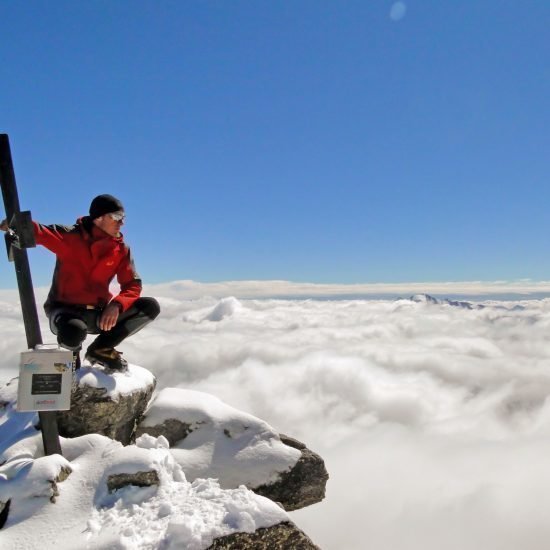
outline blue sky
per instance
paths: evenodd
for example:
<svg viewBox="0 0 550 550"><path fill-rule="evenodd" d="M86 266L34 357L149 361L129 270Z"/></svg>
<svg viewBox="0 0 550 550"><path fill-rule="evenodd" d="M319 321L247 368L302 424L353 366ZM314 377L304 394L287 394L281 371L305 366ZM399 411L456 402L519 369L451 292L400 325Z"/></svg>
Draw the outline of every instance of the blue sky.
<svg viewBox="0 0 550 550"><path fill-rule="evenodd" d="M0 88L0 131L10 136L22 207L43 223L70 223L85 212L94 195L109 192L121 197L129 214L124 233L135 254L138 269L147 283L189 278L205 282L244 279L277 279L330 283L544 279L550 278L549 168L548 139L550 124L550 3L545 1L469 0L409 0L396 10L395 3L380 0L212 1L121 1L57 2L4 0L0 6L2 84ZM54 260L43 250L29 251L36 285L48 285ZM12 268L6 261L0 275L0 287L16 286Z"/></svg>

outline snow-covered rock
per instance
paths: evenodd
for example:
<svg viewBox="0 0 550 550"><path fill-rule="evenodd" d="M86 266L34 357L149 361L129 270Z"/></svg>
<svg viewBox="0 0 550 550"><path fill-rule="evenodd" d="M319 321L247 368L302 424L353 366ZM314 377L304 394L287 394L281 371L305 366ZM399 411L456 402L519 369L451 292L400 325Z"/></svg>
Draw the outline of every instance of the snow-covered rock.
<svg viewBox="0 0 550 550"><path fill-rule="evenodd" d="M203 393L172 389L162 390L149 410L134 444L134 430L146 407L155 385L153 374L132 364L127 373L106 374L103 370L84 367L75 374L72 410L59 413L60 433L71 433L74 437L60 439L63 455L43 456L41 436L37 430L37 414L15 412L16 381L0 388L0 520L3 527L1 539L6 548L71 550L75 548L190 549L280 548L313 549L318 548L292 522L280 505L246 488L276 483L302 464L304 455L298 443L286 444L268 424L250 415L230 407L214 397ZM174 446L162 434L150 435L158 425L174 427L178 423L182 425L168 432ZM97 431L80 436L75 433Z"/></svg>
<svg viewBox="0 0 550 550"><path fill-rule="evenodd" d="M23 453L4 462L0 469L0 528L4 525L8 517L17 519L28 515L29 511L36 510L48 502L55 503L59 494L58 483L65 481L72 472L72 468L69 462L63 457L59 455L44 456L36 458L31 457L29 453Z"/></svg>
<svg viewBox="0 0 550 550"><path fill-rule="evenodd" d="M102 550L109 548L130 548L140 550L156 548L200 550L208 548L236 548L227 536L246 532L254 538L256 531L261 530L258 537L265 540L266 532L279 525L298 541L300 531L290 522L289 517L277 504L242 487L224 491L214 479L199 479L190 483L169 450L167 440L144 435L140 440L142 445L124 445L104 436L93 434L62 441L64 456L32 456L39 449L33 439L27 437L19 448L19 458L12 457L0 468L0 502L11 502L5 514L6 523L1 536L2 548L9 548L73 550L79 548ZM110 486L110 480L117 476L134 477L135 481L116 487ZM154 483L140 483L139 472L154 472ZM304 544L295 548L316 548L302 532ZM281 527L272 532L272 541L276 537ZM52 489L54 483L58 484L63 479L62 487ZM35 537L38 529L41 537Z"/></svg>
<svg viewBox="0 0 550 550"><path fill-rule="evenodd" d="M145 433L156 436L164 435L170 443L172 453L190 480L207 476L217 478L223 488L235 488L243 484L258 493L282 504L286 510L294 510L318 502L324 498L326 481L328 477L323 460L304 445L290 438L281 439L278 433L266 423L253 416L242 412L205 393L175 388L168 388L161 391L151 405L137 429L137 435Z"/></svg>
<svg viewBox="0 0 550 550"><path fill-rule="evenodd" d="M439 303L438 299L427 294L414 294L416 295L412 295L409 299L414 302L419 303L437 304Z"/></svg>
<svg viewBox="0 0 550 550"><path fill-rule="evenodd" d="M213 396L205 393L177 388L167 388L160 391L145 414L138 427L137 434L148 433L154 435L162 435L162 427L166 421L180 421L188 433L184 438L172 444L171 451L178 463L182 466L189 480L207 476L219 479L223 488L235 488L241 485L252 487L276 481L280 473L291 469L300 458L300 452L283 444L276 431L263 421L251 415L235 409Z"/></svg>
<svg viewBox="0 0 550 550"><path fill-rule="evenodd" d="M126 372L107 373L100 368L84 367L75 372L75 382L71 397L71 410L58 412L58 426L60 435L67 437L75 437L92 433L98 433L127 444L132 441L137 423L148 405L156 384L155 378L150 371L134 365L130 365Z"/></svg>
<svg viewBox="0 0 550 550"><path fill-rule="evenodd" d="M326 484L329 476L322 458L297 440L281 434L280 438L283 443L300 451L301 455L297 463L288 471L281 473L278 481L251 488L254 492L282 504L286 511L297 510L322 501L325 497Z"/></svg>
<svg viewBox="0 0 550 550"><path fill-rule="evenodd" d="M438 299L430 295L426 294L415 294L408 299L416 303L433 304L440 304L453 306L471 310L474 309L482 309L485 307L481 304L473 304L470 302L464 301L460 301L445 299Z"/></svg>

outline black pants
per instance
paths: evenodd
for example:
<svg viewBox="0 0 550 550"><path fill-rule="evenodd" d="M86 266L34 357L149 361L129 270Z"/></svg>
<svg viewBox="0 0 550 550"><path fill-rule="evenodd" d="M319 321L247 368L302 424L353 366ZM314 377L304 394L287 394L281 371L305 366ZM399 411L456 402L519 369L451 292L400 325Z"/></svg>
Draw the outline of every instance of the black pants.
<svg viewBox="0 0 550 550"><path fill-rule="evenodd" d="M98 325L102 313L102 309L88 309L80 307L64 305L53 307L49 314L50 328L57 337L58 344L67 349L75 351L79 350L87 334L99 334L91 345L96 349L113 348L120 344L124 339L136 333L157 317L160 312L160 307L156 299L148 297L141 297L127 310L119 315L116 325L110 331L102 331Z"/></svg>

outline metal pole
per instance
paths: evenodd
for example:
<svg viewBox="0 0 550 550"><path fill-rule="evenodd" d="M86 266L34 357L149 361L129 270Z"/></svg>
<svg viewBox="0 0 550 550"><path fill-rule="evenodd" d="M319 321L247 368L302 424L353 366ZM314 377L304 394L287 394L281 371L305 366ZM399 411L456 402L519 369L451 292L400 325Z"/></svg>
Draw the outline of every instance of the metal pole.
<svg viewBox="0 0 550 550"><path fill-rule="evenodd" d="M14 262L24 323L28 348L32 349L43 343L40 328L35 298L27 252L25 248L12 247L13 258ZM0 182L8 223L20 212L19 202L8 134L0 134ZM58 432L56 411L45 411L39 413L45 455L62 454Z"/></svg>

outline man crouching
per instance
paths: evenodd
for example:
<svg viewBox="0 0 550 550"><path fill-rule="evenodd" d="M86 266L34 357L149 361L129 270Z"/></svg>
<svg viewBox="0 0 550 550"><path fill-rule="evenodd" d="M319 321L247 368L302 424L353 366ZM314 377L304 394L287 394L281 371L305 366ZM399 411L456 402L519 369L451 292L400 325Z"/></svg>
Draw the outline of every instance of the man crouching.
<svg viewBox="0 0 550 550"><path fill-rule="evenodd" d="M74 352L76 369L80 367L80 351L87 334L98 335L88 348L84 357L92 364L99 364L114 370L126 370L127 362L115 348L127 337L133 335L158 316L161 307L153 297L141 297L142 282L136 271L129 247L125 244L120 231L125 219L123 204L110 194L96 196L91 203L88 216L80 217L74 226L44 225L33 221L36 242L54 253L57 259L51 288L44 307L52 332L56 335L59 345ZM110 293L109 286L115 275L120 286L120 292L114 296ZM2 231L8 230L5 220L1 226Z"/></svg>

